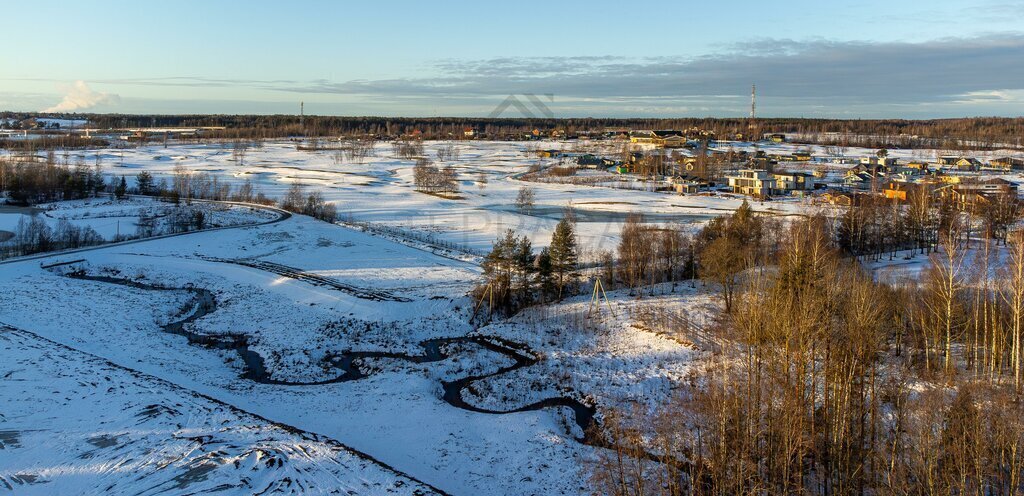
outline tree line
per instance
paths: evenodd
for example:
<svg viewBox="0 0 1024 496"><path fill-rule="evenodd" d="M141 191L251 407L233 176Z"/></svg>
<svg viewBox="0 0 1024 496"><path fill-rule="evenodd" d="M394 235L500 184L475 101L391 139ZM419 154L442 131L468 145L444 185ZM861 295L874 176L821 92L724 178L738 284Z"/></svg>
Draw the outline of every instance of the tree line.
<svg viewBox="0 0 1024 496"><path fill-rule="evenodd" d="M940 196L925 186L910 185L906 202L874 195L859 195L853 204L839 215L835 241L845 252L856 255L866 255L878 261L886 255L892 260L900 250L917 250L924 254L930 253L938 242L938 234L956 222L963 227L959 231L967 241L978 235L1001 242L1005 242L1011 228L1021 215L1021 202L1013 195L1001 194L984 197L965 205L958 205L948 196Z"/></svg>
<svg viewBox="0 0 1024 496"><path fill-rule="evenodd" d="M500 235L482 262L483 280L473 289L472 294L478 302L477 309L485 305L488 312L509 315L530 304L557 301L575 292L579 284L578 249L574 219L568 214L555 226L549 247L535 251L529 238L510 229Z"/></svg>
<svg viewBox="0 0 1024 496"><path fill-rule="evenodd" d="M894 148L909 147L939 147L952 150L993 146L1000 143L1018 146L1024 133L1024 118L979 117L920 120L894 119L858 119L758 118L752 131L746 118L563 118L559 119L503 117L495 118L439 117L428 118L273 115L165 115L75 114L70 117L86 119L96 128L217 126L227 129L209 131L206 136L218 139L253 138L275 138L293 136L401 136L416 133L427 139L464 139L464 128L473 128L478 134L494 138L523 137L536 129L546 134L557 129L569 136L612 129L699 129L712 132L719 137L730 137L738 132L745 135L772 132L799 134L824 144ZM33 113L2 112L0 118L22 120L38 116Z"/></svg>

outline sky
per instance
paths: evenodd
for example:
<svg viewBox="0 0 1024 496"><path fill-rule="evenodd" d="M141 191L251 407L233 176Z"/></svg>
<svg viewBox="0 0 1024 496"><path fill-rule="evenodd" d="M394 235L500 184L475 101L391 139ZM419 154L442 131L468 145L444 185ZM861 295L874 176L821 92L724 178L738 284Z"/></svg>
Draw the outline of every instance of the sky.
<svg viewBox="0 0 1024 496"><path fill-rule="evenodd" d="M87 0L72 2L0 0L3 40L0 46L0 110L47 112L297 114L302 101L307 114L407 116L732 117L749 115L751 85L756 83L758 116L850 118L917 118L1024 115L1024 0L928 1L923 0L664 2L522 0L513 2L178 0L167 2Z"/></svg>

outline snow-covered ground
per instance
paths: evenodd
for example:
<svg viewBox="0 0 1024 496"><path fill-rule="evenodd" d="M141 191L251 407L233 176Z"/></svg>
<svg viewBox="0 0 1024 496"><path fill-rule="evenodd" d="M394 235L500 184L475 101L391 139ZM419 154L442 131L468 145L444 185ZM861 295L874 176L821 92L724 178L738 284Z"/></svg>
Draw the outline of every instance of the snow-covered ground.
<svg viewBox="0 0 1024 496"><path fill-rule="evenodd" d="M626 404L641 403L651 407L666 401L674 388L691 374L703 348L692 332L684 331L681 319L698 329L712 325L719 310L719 301L705 288L681 284L656 285L655 294L638 299L625 289L613 291L595 301L588 295L578 296L549 306L530 308L510 319L498 321L482 328L477 332L527 344L545 358L534 366L480 381L474 385L475 401L482 404L523 404L556 394L566 393L602 407L621 407Z"/></svg>
<svg viewBox="0 0 1024 496"><path fill-rule="evenodd" d="M362 365L369 375L357 380L305 386L261 383L241 377L247 366L234 351L197 346L160 328L194 311L193 292L182 288L203 288L213 293L217 309L185 326L189 332L202 335L245 336L249 349L263 357L269 377L280 382L317 382L338 378L342 373L330 365L330 356L354 350L423 355L422 340L477 335L504 338L531 347L539 362L475 382L461 395L471 406L500 411L514 410L531 401L566 396L600 406L629 401L656 401L690 371L690 363L698 357L692 345L634 324L634 302L626 291L611 291L613 312L594 317L593 328L582 329L573 321L589 304L587 297L569 300L547 311L565 316L560 324L538 325L543 315L526 313L507 323L495 323L476 330L467 322L472 302L466 294L481 270L477 266L344 227L296 216L271 224L206 232L5 264L0 272L0 322L162 379L255 414L339 441L426 483L454 494L586 494L584 461L600 449L576 441L582 434L566 406L505 414L482 413L454 407L443 399L442 383L492 373L510 365L510 357L472 343L449 344L444 359L425 363L396 358L373 358ZM680 288L679 293L656 297L681 309L703 309L714 304L704 292ZM169 289L159 290L68 277L72 272L132 280ZM0 418L0 430L21 430L54 422L64 414L45 415L28 413L17 429L7 429ZM23 470L20 465L2 461L0 471ZM39 463L71 463L38 454ZM40 399L64 396L38 391ZM176 402L173 390L163 402ZM34 363L30 353L23 363Z"/></svg>
<svg viewBox="0 0 1024 496"><path fill-rule="evenodd" d="M169 383L19 330L0 327L0 398L0 487L16 494L193 494L210 492L248 494L437 494L434 490L332 440L279 425Z"/></svg>
<svg viewBox="0 0 1024 496"><path fill-rule="evenodd" d="M428 234L476 250L487 250L501 231L511 228L530 236L535 246L547 246L554 226L570 204L577 213L581 243L589 251L614 249L625 214L634 211L645 213L651 221L696 227L714 216L730 212L740 205L742 198L734 195L690 196L583 185L537 183L517 179L535 164L557 164L557 159L540 159L530 150L556 148L572 149L576 144L558 141L524 142L457 141L458 160L438 161L436 152L448 142L425 142L425 155L438 166L453 165L459 173L460 199L452 200L417 192L413 180L414 160L398 157L389 143L377 143L373 154L358 164L346 159L339 162L336 151L303 151L293 141L270 141L249 149L241 163L233 156L231 143L149 145L132 148L77 152L88 163L94 163L98 153L105 175L116 177L125 176L133 186L135 175L144 170L169 183L175 167L180 166L195 173L208 173L236 186L250 179L258 190L273 198L280 198L294 181L323 192L326 199L336 204L341 217ZM797 213L807 207L797 200L756 203L754 209L781 214ZM536 205L529 214L520 213L512 206L520 188L528 185L536 191ZM721 146L753 149L753 145L728 143ZM604 145L609 156L616 154L614 145Z"/></svg>
<svg viewBox="0 0 1024 496"><path fill-rule="evenodd" d="M135 463L146 474L145 450L167 450L180 461L153 484L189 482L191 491L214 486L266 455L285 461L249 475L253 488L283 479L318 485L335 483L356 493L415 490L416 479L454 495L588 494L586 464L599 448L583 443L576 416L566 403L502 414L473 410L508 412L549 399L576 400L601 409L629 404L651 406L666 400L677 385L699 372L706 348L700 330L714 324L719 302L705 287L659 285L641 300L627 290L609 291L594 309L587 294L478 327L468 321L475 302L466 295L482 272L472 257L460 257L398 234L405 229L484 251L503 228L516 228L544 246L565 205L573 203L586 249L614 249L621 221L630 210L641 210L657 222L700 223L736 208L742 200L734 196L684 196L592 186L526 183L517 178L537 161L521 143L460 142L461 200L446 200L414 191L411 161L393 157L388 144L362 164L337 163L330 152L306 152L283 140L249 150L243 166L234 161L230 148L216 144L156 146L101 152L109 174L130 175L144 169L166 179L176 165L217 175L237 184L251 177L266 195L279 196L296 180L321 188L344 216L372 224L357 229L296 216L275 221L276 213L227 210L219 221L235 227L0 264L0 324L25 331L5 331L0 374L25 382L0 383L2 398L33 398L15 406L0 405L0 443L12 438L24 455L0 451L0 476L38 493L50 488L99 492L116 479L121 493L149 491L115 470ZM138 219L142 205L95 200L54 205L39 216L100 227L111 219ZM191 441L171 437L175 429L197 432L222 461L201 482L191 475L205 453L180 451ZM138 408L150 405L172 405L187 421L164 415L136 427ZM537 205L529 216L510 208L519 188L526 184L537 191ZM359 352L377 352L357 366L366 375L351 381L336 360ZM810 207L793 200L753 204L758 210L797 215ZM243 343L246 351L197 345L165 330L178 321L194 341ZM528 350L531 362L473 340L482 338ZM480 376L458 392L464 408L446 398L448 384ZM455 338L431 358L424 341ZM265 375L256 375L245 351L257 353ZM204 305L196 295L207 290L216 304ZM347 446L398 470L366 461ZM316 435L281 430L276 421ZM439 143L429 143L426 154L433 156ZM67 446L50 452L32 446ZM385 233L371 226L396 228Z"/></svg>
<svg viewBox="0 0 1024 496"><path fill-rule="evenodd" d="M440 161L436 153L450 143L425 141L424 154L438 166L452 165L458 172L460 199L445 199L415 191L413 180L414 160L397 156L390 143L377 143L371 156L356 162L341 156L339 150L300 151L294 141L280 139L249 148L241 162L235 157L232 143L176 143L76 152L68 160L74 162L79 154L90 165L99 156L105 174L114 177L126 176L132 186L134 176L144 170L169 183L175 167L180 166L195 173L207 173L236 186L249 179L266 196L280 198L294 181L323 192L326 199L336 204L341 217L413 231L477 250L486 250L501 231L510 227L530 236L535 246L547 246L553 228L569 204L577 213L581 243L589 252L614 249L623 220L629 211L643 212L650 221L696 227L714 216L730 212L743 201L737 195L683 195L599 186L529 182L518 179L534 165L555 165L559 160L538 158L532 151L542 149L596 152L611 157L617 156L621 143L595 142L588 145L567 141L509 142L483 141L455 142L459 159ZM836 150L822 146L781 143L717 141L711 150L762 151L772 154L786 154L808 149L820 158ZM803 199L778 200L753 204L755 210L784 215L804 213L810 208ZM527 185L536 191L536 207L528 214L522 214L513 207L518 190ZM893 150L888 155L903 160L931 160L950 152L942 150ZM778 168L798 170L826 169L836 174L851 166L824 163L782 163ZM875 149L847 147L842 155L852 158L874 156ZM990 151L970 154L986 160L1020 152ZM1005 176L1020 181L1018 173ZM336 147L341 143L324 143Z"/></svg>
<svg viewBox="0 0 1024 496"><path fill-rule="evenodd" d="M872 273L876 280L892 284L912 282L924 283L928 271L935 265L946 266L950 263L944 247L939 246L931 250L902 250L876 258L871 256L861 257L862 265ZM960 255L954 258L957 275L972 285L984 278L986 266L989 278L996 279L1005 276L1006 268L1013 262L1009 247L991 240L972 238L969 243L962 246Z"/></svg>
<svg viewBox="0 0 1024 496"><path fill-rule="evenodd" d="M20 222L29 222L33 217L44 221L48 227L55 230L62 219L79 228L91 228L105 240L110 241L119 236L136 236L141 219L150 219L156 234L161 234L168 226L164 225L175 211L182 211L178 206L147 197L132 197L120 200L102 197L89 199L42 204L31 207L0 206L0 231L16 233ZM277 213L262 209L243 206L195 202L187 209L203 211L205 227L222 227L266 221L277 217Z"/></svg>

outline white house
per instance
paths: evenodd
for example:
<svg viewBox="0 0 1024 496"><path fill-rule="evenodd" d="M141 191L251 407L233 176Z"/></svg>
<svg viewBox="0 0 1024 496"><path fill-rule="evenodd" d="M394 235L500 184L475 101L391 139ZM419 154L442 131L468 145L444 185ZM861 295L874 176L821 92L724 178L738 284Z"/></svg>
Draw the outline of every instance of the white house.
<svg viewBox="0 0 1024 496"><path fill-rule="evenodd" d="M775 188L780 194L788 194L794 192L814 190L814 175L809 173L799 172L778 172L773 174L776 183Z"/></svg>
<svg viewBox="0 0 1024 496"><path fill-rule="evenodd" d="M764 169L745 169L738 171L738 175L727 177L729 187L736 193L762 197L766 197L770 195L772 191L776 189L776 179Z"/></svg>

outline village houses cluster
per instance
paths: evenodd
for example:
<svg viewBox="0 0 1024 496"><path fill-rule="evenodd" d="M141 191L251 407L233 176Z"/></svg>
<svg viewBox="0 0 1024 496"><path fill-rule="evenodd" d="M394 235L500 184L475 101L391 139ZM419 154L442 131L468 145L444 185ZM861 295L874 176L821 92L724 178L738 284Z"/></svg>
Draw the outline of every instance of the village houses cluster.
<svg viewBox="0 0 1024 496"><path fill-rule="evenodd" d="M718 140L712 133L693 128L688 130L608 130L600 136L580 137L621 143L621 152L603 155L554 149L537 150L539 157L574 162L578 168L603 171L655 185L653 190L684 194L741 194L761 200L777 199L796 196L830 204L849 205L866 196L880 196L905 203L913 190L925 191L931 196L951 199L956 205L966 208L1002 195L1016 195L1017 183L1002 177L1024 172L1024 158L1009 156L994 157L986 160L964 155L945 155L927 159L903 160L890 156L887 149L879 149L865 156L857 156L825 149L833 153L812 153L812 147L778 147L789 141L785 133L762 133L753 152L734 149L730 144L752 138L739 134ZM785 149L785 153L771 151Z"/></svg>

